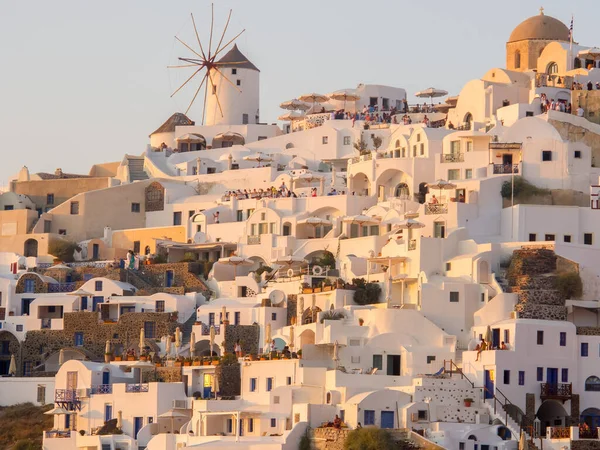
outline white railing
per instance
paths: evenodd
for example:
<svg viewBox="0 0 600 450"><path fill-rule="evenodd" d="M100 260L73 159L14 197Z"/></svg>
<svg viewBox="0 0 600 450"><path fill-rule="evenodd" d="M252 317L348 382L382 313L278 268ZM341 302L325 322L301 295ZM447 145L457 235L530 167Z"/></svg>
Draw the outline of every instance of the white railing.
<svg viewBox="0 0 600 450"><path fill-rule="evenodd" d="M430 203L425 205L425 215L431 215L444 214L448 213L448 204L432 204Z"/></svg>

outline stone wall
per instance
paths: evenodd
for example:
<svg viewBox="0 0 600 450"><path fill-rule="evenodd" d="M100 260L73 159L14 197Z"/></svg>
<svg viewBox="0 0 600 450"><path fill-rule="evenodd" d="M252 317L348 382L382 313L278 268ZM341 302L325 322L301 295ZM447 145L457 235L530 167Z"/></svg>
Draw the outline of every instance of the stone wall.
<svg viewBox="0 0 600 450"><path fill-rule="evenodd" d="M526 406L525 415L527 419L528 423L532 424L535 419L536 413L536 398L535 394L531 393L527 393L526 396Z"/></svg>
<svg viewBox="0 0 600 450"><path fill-rule="evenodd" d="M519 318L548 320L567 321L567 308L564 306L546 305L542 305L531 303L520 303L515 306L515 311L517 311Z"/></svg>
<svg viewBox="0 0 600 450"><path fill-rule="evenodd" d="M225 349L227 353L234 353L234 346L237 341L240 340L243 353L246 354L258 354L259 347L260 325L233 325L227 324L224 328L224 333Z"/></svg>
<svg viewBox="0 0 600 450"><path fill-rule="evenodd" d="M232 397L241 395L241 368L239 362L231 365L218 365L215 369L216 376L218 376L219 384L219 390L221 397Z"/></svg>
<svg viewBox="0 0 600 450"><path fill-rule="evenodd" d="M293 320L295 324L295 322L297 315L297 297L299 297L295 294L289 294L287 297L287 322L286 322L288 326L292 324Z"/></svg>
<svg viewBox="0 0 600 450"><path fill-rule="evenodd" d="M35 273L25 273L21 275L16 284L15 291L17 294L25 292L25 280L34 280L34 293L48 293L48 283L43 281L40 276Z"/></svg>
<svg viewBox="0 0 600 450"><path fill-rule="evenodd" d="M578 126L568 123L552 119L547 121L556 128L562 139L571 142L582 142L591 148L592 156L591 163L592 167L598 167L600 163L600 135L589 130L583 127ZM574 112L577 109L578 103L572 103ZM596 122L600 116L597 112L596 112ZM579 93L582 91L572 91L575 93ZM587 111L584 105L584 111Z"/></svg>
<svg viewBox="0 0 600 450"><path fill-rule="evenodd" d="M180 367L158 367L152 371L143 371L143 379L145 383L152 382L167 382L165 383L181 382L183 379L182 375L182 371Z"/></svg>
<svg viewBox="0 0 600 450"><path fill-rule="evenodd" d="M14 355L17 369L17 376L22 376L23 367L20 350L21 346L16 336L8 331L0 331L0 341L9 341L9 350L8 354L4 354L0 355L0 360L5 361L11 361L11 355Z"/></svg>
<svg viewBox="0 0 600 450"><path fill-rule="evenodd" d="M142 265L137 273L149 282L155 287L165 287L166 281L166 272L170 270L173 271L173 287L183 287L185 292L203 292L209 290L206 286L196 275L200 269L198 264L194 263L167 263L161 264Z"/></svg>
<svg viewBox="0 0 600 450"><path fill-rule="evenodd" d="M570 450L600 450L600 440L584 439L586 440L577 440L571 441Z"/></svg>
<svg viewBox="0 0 600 450"><path fill-rule="evenodd" d="M580 398L579 394L573 394L571 397L571 409L570 413L571 415L570 419L572 427L573 426L577 426L580 422Z"/></svg>
<svg viewBox="0 0 600 450"><path fill-rule="evenodd" d="M600 336L600 327L582 327L580 326L576 328L576 334L579 335L596 336Z"/></svg>
<svg viewBox="0 0 600 450"><path fill-rule="evenodd" d="M351 430L347 429L323 428L316 428L310 431L312 432L316 450L344 450L344 444Z"/></svg>

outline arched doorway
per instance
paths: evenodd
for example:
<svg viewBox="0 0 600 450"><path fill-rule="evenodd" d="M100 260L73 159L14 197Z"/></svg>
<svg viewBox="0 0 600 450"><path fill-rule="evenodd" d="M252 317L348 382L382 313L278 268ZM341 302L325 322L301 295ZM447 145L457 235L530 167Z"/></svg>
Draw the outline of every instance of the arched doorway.
<svg viewBox="0 0 600 450"><path fill-rule="evenodd" d="M479 262L478 267L478 271L479 283L484 284L488 284L489 282L489 263L485 260L483 260Z"/></svg>
<svg viewBox="0 0 600 450"><path fill-rule="evenodd" d="M299 344L298 349L302 349L305 345L313 345L315 342L315 335L314 331L310 330L304 330L298 337Z"/></svg>
<svg viewBox="0 0 600 450"><path fill-rule="evenodd" d="M317 306L315 306L314 310L310 307L305 310L302 315L302 324L304 325L313 323L317 321L318 315L321 311L321 309Z"/></svg>
<svg viewBox="0 0 600 450"><path fill-rule="evenodd" d="M219 356L220 354L220 349L217 344L213 344L212 355L210 351L210 340L205 339L200 341L195 344L194 348L194 352L195 356Z"/></svg>
<svg viewBox="0 0 600 450"><path fill-rule="evenodd" d="M467 113L464 117L463 122L465 131L466 130L471 130L473 126L473 117L471 113Z"/></svg>
<svg viewBox="0 0 600 450"><path fill-rule="evenodd" d="M568 415L562 404L554 400L548 400L543 402L537 412L536 416L540 421L540 436L546 436L546 431L548 427L563 427L567 425Z"/></svg>
<svg viewBox="0 0 600 450"><path fill-rule="evenodd" d="M408 199L410 195L410 190L407 184L405 183L401 183L396 186L394 193L394 196L399 198Z"/></svg>
<svg viewBox="0 0 600 450"><path fill-rule="evenodd" d="M600 426L600 409L596 408L588 408L581 413L581 423L586 423L593 432Z"/></svg>
<svg viewBox="0 0 600 450"><path fill-rule="evenodd" d="M24 244L24 256L27 257L37 257L38 255L38 241L35 239L27 239Z"/></svg>

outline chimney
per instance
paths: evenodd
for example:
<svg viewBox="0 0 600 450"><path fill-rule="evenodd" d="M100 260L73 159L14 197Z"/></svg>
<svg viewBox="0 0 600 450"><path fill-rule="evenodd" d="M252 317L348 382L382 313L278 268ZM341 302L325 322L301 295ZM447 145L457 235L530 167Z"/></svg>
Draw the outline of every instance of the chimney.
<svg viewBox="0 0 600 450"><path fill-rule="evenodd" d="M55 175L58 177L62 177L63 175L62 169L61 168L57 168L55 171Z"/></svg>

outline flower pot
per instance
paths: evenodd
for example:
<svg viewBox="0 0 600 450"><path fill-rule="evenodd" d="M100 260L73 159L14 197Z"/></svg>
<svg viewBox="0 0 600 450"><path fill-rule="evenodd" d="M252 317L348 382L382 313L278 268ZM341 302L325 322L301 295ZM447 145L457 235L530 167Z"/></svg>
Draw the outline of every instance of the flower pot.
<svg viewBox="0 0 600 450"><path fill-rule="evenodd" d="M191 362L187 361L182 364L186 367L187 367L191 366Z"/></svg>
<svg viewBox="0 0 600 450"><path fill-rule="evenodd" d="M217 366L215 365L219 365L220 361L218 360L213 360L211 363L211 364Z"/></svg>
<svg viewBox="0 0 600 450"><path fill-rule="evenodd" d="M162 367L162 363L155 363L155 367L160 368L158 367Z"/></svg>
<svg viewBox="0 0 600 450"><path fill-rule="evenodd" d="M199 361L194 361L192 364L192 366L200 366L201 364L201 362Z"/></svg>
<svg viewBox="0 0 600 450"><path fill-rule="evenodd" d="M322 289L320 288L314 288L313 291L314 293L318 293L322 292Z"/></svg>
<svg viewBox="0 0 600 450"><path fill-rule="evenodd" d="M111 360L112 355L108 354L105 354L105 363L109 363Z"/></svg>
<svg viewBox="0 0 600 450"><path fill-rule="evenodd" d="M175 362L174 363L174 367L181 367L182 365L182 363L177 361Z"/></svg>
<svg viewBox="0 0 600 450"><path fill-rule="evenodd" d="M122 356L115 356L114 359L116 361L122 361Z"/></svg>
<svg viewBox="0 0 600 450"><path fill-rule="evenodd" d="M308 294L313 293L313 290L310 288L304 288L303 290L303 294Z"/></svg>
<svg viewBox="0 0 600 450"><path fill-rule="evenodd" d="M135 361L135 356L127 356L127 361Z"/></svg>
<svg viewBox="0 0 600 450"><path fill-rule="evenodd" d="M203 366L207 366L211 364L209 361L204 361L203 364Z"/></svg>
<svg viewBox="0 0 600 450"><path fill-rule="evenodd" d="M264 357L262 357L261 356L260 361L265 361L268 359Z"/></svg>
<svg viewBox="0 0 600 450"><path fill-rule="evenodd" d="M464 403L465 407L471 407L472 401L464 400Z"/></svg>
<svg viewBox="0 0 600 450"><path fill-rule="evenodd" d="M148 357L146 356L140 356L139 360L144 362L148 360Z"/></svg>

